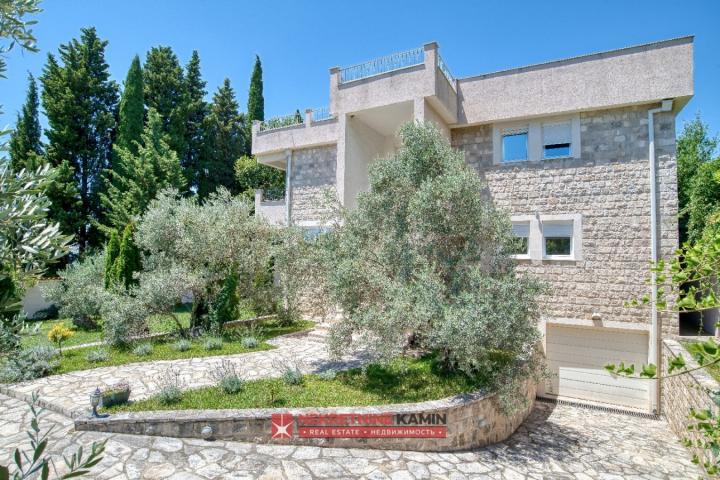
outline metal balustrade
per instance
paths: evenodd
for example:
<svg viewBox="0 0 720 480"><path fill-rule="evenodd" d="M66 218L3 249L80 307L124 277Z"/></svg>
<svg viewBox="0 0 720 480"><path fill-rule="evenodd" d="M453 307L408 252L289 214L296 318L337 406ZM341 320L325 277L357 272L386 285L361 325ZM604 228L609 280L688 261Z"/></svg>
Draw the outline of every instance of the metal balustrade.
<svg viewBox="0 0 720 480"><path fill-rule="evenodd" d="M449 68L447 66L441 56L438 54L437 59L438 57L438 67L440 70L444 75L454 90L456 87L454 78L450 72Z"/></svg>
<svg viewBox="0 0 720 480"><path fill-rule="evenodd" d="M332 119L336 116L332 113L331 113L328 107L323 107L321 108L313 109L311 114L312 122L316 122L328 120Z"/></svg>
<svg viewBox="0 0 720 480"><path fill-rule="evenodd" d="M347 67L340 69L339 83L346 83L413 66L423 64L424 60L424 49L421 47L406 51L392 54L366 62Z"/></svg>
<svg viewBox="0 0 720 480"><path fill-rule="evenodd" d="M304 123L303 115L297 112L289 115L275 117L262 122L261 123L259 129L260 132L282 128L296 125L300 125Z"/></svg>

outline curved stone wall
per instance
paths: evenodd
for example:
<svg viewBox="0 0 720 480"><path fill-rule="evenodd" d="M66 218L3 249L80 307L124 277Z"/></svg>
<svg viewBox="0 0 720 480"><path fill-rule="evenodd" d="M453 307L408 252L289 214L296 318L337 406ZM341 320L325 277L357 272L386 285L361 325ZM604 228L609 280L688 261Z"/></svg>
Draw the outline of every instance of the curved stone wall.
<svg viewBox="0 0 720 480"><path fill-rule="evenodd" d="M335 447L374 448L425 451L453 451L485 446L505 440L516 430L529 414L533 407L536 391L536 383L528 381L523 389L528 402L525 408L509 416L501 414L496 394L476 393L427 402L366 407L307 408L295 409L196 410L126 413L114 414L107 418L75 418L75 428L79 430L189 438L204 438L203 429L209 425L212 429L212 438L247 442ZM293 415L324 414L429 414L445 415L448 435L443 438L302 438L296 435L282 439L271 439L272 415L281 413ZM297 418L293 422L293 431L297 432Z"/></svg>

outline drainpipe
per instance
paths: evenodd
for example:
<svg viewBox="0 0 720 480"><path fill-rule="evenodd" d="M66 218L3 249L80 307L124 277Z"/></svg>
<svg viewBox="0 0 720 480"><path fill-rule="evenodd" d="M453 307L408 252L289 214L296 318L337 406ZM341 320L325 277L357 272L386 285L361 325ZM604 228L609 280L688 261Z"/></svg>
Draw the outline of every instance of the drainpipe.
<svg viewBox="0 0 720 480"><path fill-rule="evenodd" d="M658 113L672 111L673 99L662 101L661 107L648 110L648 130L649 150L648 154L650 173L650 203L651 235L651 261L654 263L658 261L658 249L657 226L658 222L657 199L655 146L654 123L654 115ZM660 414L661 404L662 353L661 342L661 331L658 319L657 308L657 298L658 292L656 274L653 270L651 274L651 329L649 355L650 362L657 364L657 379L652 383L651 392L651 408L655 414Z"/></svg>
<svg viewBox="0 0 720 480"><path fill-rule="evenodd" d="M286 172L285 176L286 186L285 196L286 208L286 226L291 226L291 185L292 157L292 150L286 150Z"/></svg>

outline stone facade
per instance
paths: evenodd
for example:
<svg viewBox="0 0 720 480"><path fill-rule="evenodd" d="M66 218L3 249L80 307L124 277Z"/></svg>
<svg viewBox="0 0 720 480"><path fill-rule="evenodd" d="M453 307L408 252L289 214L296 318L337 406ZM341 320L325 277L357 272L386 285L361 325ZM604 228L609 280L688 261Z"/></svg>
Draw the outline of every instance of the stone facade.
<svg viewBox="0 0 720 480"><path fill-rule="evenodd" d="M332 210L327 196L335 193L337 155L336 145L298 150L293 151L292 156L291 189L291 220L293 224L304 225L319 224Z"/></svg>
<svg viewBox="0 0 720 480"><path fill-rule="evenodd" d="M680 439L688 438L694 441L703 438L697 432L688 431L687 426L693 423L689 417L690 410L710 410L716 415L720 414L720 410L711 397L709 393L720 391L720 385L703 368L679 375L663 379L663 411L671 428ZM677 356L682 355L686 362L688 369L693 369L699 366L679 343L673 340L663 340L663 375L667 375L667 360ZM697 454L702 459L706 453L700 449L693 449L693 453Z"/></svg>
<svg viewBox="0 0 720 480"><path fill-rule="evenodd" d="M582 214L582 259L575 261L521 261L520 269L537 275L549 283L552 293L544 299L544 312L547 317L589 319L598 314L604 321L649 322L649 310L642 308L626 308L624 302L651 292L644 280L649 276L650 242L649 184L647 112L653 105L639 106L580 113L581 143L581 158L573 158L493 165L493 126L487 125L453 130L452 145L464 152L468 162L486 182L489 193L496 205L514 215L535 215ZM656 114L655 121L658 189L660 256L669 256L678 246L674 115L670 113ZM663 320L664 331L677 334L677 316L668 315Z"/></svg>
<svg viewBox="0 0 720 480"><path fill-rule="evenodd" d="M202 429L207 426L211 426L214 439L290 445L310 445L326 447L357 448L369 448L424 451L454 451L485 446L501 442L510 437L532 411L536 392L534 382L528 380L524 389L527 406L508 416L501 413L496 395L479 393L459 396L441 400L412 404L354 407L287 409L222 410L121 413L107 418L75 418L75 430L187 438L203 438ZM273 413L298 415L307 414L360 414L398 413L447 414L447 438L301 438L297 436L284 439L271 439L271 417ZM297 424L293 430L297 432Z"/></svg>

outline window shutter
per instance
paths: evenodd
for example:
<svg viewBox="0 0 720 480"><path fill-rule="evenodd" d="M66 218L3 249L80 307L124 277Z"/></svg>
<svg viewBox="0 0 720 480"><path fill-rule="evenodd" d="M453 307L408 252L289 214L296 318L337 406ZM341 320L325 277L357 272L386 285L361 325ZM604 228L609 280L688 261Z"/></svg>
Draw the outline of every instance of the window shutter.
<svg viewBox="0 0 720 480"><path fill-rule="evenodd" d="M544 237L573 237L573 223L543 223L542 228Z"/></svg>
<svg viewBox="0 0 720 480"><path fill-rule="evenodd" d="M571 124L566 122L567 123L545 124L543 126L543 139L544 145L571 144Z"/></svg>
<svg viewBox="0 0 720 480"><path fill-rule="evenodd" d="M514 236L519 237L529 237L529 222L523 222L521 223L512 223L512 232Z"/></svg>

